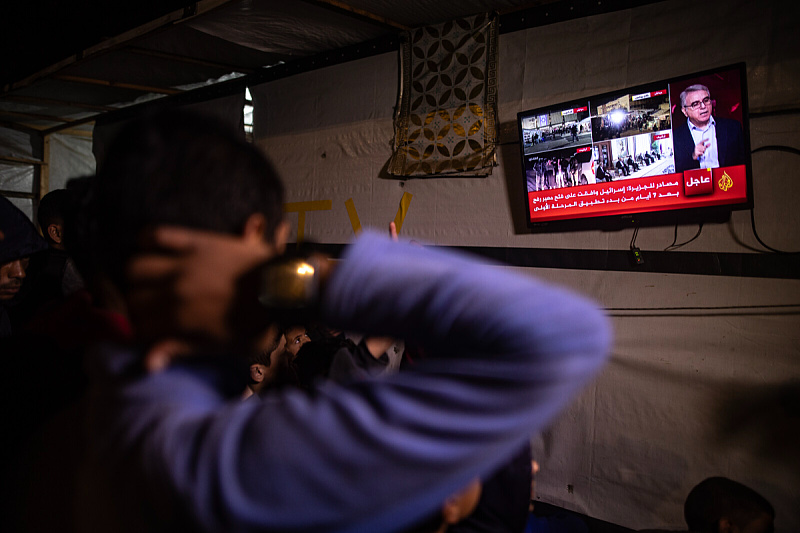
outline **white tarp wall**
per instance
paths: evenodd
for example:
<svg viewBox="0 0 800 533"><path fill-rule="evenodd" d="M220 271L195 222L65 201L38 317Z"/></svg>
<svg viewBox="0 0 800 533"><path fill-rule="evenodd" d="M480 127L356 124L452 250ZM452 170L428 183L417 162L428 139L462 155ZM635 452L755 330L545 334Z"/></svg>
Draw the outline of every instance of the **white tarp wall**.
<svg viewBox="0 0 800 533"><path fill-rule="evenodd" d="M93 174L95 170L95 161L92 151L92 137L61 134L50 134L49 139L49 181L48 191L65 188L67 180L71 178ZM40 136L3 128L0 132L0 155L32 160L42 160L42 140ZM31 165L0 162L0 189L23 193L34 193L33 188L35 167ZM33 200L26 198L8 198L33 220Z"/></svg>
<svg viewBox="0 0 800 533"><path fill-rule="evenodd" d="M92 138L79 136L59 134L51 134L49 143L50 155L49 191L66 188L66 184L69 179L95 174L95 160L92 150Z"/></svg>
<svg viewBox="0 0 800 533"><path fill-rule="evenodd" d="M392 111L397 95L398 63L394 53L318 70L251 88L255 107L255 137L284 177L295 237L300 210L305 209L304 238L326 243L345 243L354 235L346 203L350 198L362 226L383 229L394 219L404 192L413 195L400 235L439 245L627 250L632 231L529 234L523 231L524 198L515 119L518 111L746 60L751 112L793 108L800 99L800 57L795 31L800 10L795 2L718 1L701 3L678 0L500 35L500 166L486 179L391 180L384 173L392 141ZM778 532L800 531L800 464L796 417L790 424L782 414L785 403L769 401L776 387L800 378L800 318L778 306L800 303L800 280L552 269L524 269L530 273L579 289L610 309L616 333L613 358L598 380L545 432L533 441L542 470L536 481L540 499L632 528L683 526L682 503L690 488L705 477L722 474L754 487L776 505ZM800 182L797 178L797 155L782 152L754 153L755 217L760 236L774 248L800 249ZM681 251L747 253L759 248L751 232L748 212L735 212L730 223L705 226L700 237ZM800 147L800 114L783 114L751 119L752 147L777 144ZM726 439L722 430L723 415L742 397L757 409L746 423L733 423L744 434ZM662 250L673 241L673 227L641 229L636 243L644 250ZM678 242L691 238L697 227L681 227ZM760 448L763 440L777 436L782 447Z"/></svg>
<svg viewBox="0 0 800 533"><path fill-rule="evenodd" d="M31 193L34 179L34 166L0 161L0 190L24 193ZM33 147L30 134L4 127L0 131L0 156L4 156L29 160L39 159L33 155ZM32 216L33 208L32 200L25 198L15 198L11 197L10 201L30 217Z"/></svg>

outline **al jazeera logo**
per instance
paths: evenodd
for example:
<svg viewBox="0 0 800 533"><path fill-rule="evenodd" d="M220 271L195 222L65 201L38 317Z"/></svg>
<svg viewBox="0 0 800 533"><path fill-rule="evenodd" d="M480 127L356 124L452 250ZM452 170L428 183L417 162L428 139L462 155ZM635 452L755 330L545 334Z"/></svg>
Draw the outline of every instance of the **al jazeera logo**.
<svg viewBox="0 0 800 533"><path fill-rule="evenodd" d="M721 191L726 192L733 187L733 181L727 172L723 172L723 174L718 181L718 186Z"/></svg>

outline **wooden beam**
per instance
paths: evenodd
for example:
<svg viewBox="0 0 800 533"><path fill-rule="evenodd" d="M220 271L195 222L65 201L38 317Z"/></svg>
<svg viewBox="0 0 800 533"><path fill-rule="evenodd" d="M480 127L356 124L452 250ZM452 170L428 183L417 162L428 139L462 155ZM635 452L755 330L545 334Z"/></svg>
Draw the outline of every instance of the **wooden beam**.
<svg viewBox="0 0 800 533"><path fill-rule="evenodd" d="M46 129L46 127L20 123L11 121L4 120L0 119L0 126L12 129L26 133L30 135L37 135Z"/></svg>
<svg viewBox="0 0 800 533"><path fill-rule="evenodd" d="M7 100L35 104L42 104L56 106L70 107L100 111L112 111L118 109L117 107L70 101L65 101L54 99L30 96L10 94L0 96L0 98Z"/></svg>
<svg viewBox="0 0 800 533"><path fill-rule="evenodd" d="M57 133L63 135L82 137L89 138L93 138L93 131L86 130L68 129L63 130L59 130L52 133Z"/></svg>
<svg viewBox="0 0 800 533"><path fill-rule="evenodd" d="M96 115L82 119L75 120L68 123L60 126L56 126L42 130L41 133L48 135L54 133L58 133L65 130L72 130L76 126L87 124L94 124Z"/></svg>
<svg viewBox="0 0 800 533"><path fill-rule="evenodd" d="M247 74L254 72L254 69L233 65L218 63L194 58L181 55L163 52L137 47L127 47L123 49L132 53L174 61L199 65L214 68L231 72L239 72Z"/></svg>
<svg viewBox="0 0 800 533"><path fill-rule="evenodd" d="M15 83L7 84L3 87L3 93L7 93L13 90L28 86L39 79L53 74L68 66L75 64L94 55L111 49L131 40L172 24L189 20L224 5L233 0L201 0L183 9L179 9L143 25L128 31L118 36L111 38L71 56Z"/></svg>
<svg viewBox="0 0 800 533"><path fill-rule="evenodd" d="M17 164L38 166L40 165L47 164L42 161L37 160L33 159L23 158L11 156L0 156L0 161L10 163Z"/></svg>
<svg viewBox="0 0 800 533"><path fill-rule="evenodd" d="M76 76L66 75L53 75L52 78L57 80L116 88L120 88L160 94L173 95L185 92L177 89L171 89L132 84L121 82Z"/></svg>
<svg viewBox="0 0 800 533"><path fill-rule="evenodd" d="M10 116L17 118L25 118L39 120L43 120L53 122L60 122L65 123L70 121L70 120L51 115L45 115L32 113L22 112L17 112L4 110L0 110L0 115Z"/></svg>
<svg viewBox="0 0 800 533"><path fill-rule="evenodd" d="M39 199L50 191L50 135L42 135L42 166L39 167Z"/></svg>
<svg viewBox="0 0 800 533"><path fill-rule="evenodd" d="M34 199L34 193L27 193L23 192L15 191L0 190L0 194L6 197L13 198L17 198Z"/></svg>
<svg viewBox="0 0 800 533"><path fill-rule="evenodd" d="M39 199L49 192L49 175L50 153L50 135L42 135L42 164L39 168L39 183L38 192L35 188L33 193L37 193ZM38 203L35 204L38 210Z"/></svg>
<svg viewBox="0 0 800 533"><path fill-rule="evenodd" d="M310 3L332 7L337 10L358 15L360 18L364 18L392 28L405 31L410 29L409 27L396 22L376 14L357 8L336 0L304 0Z"/></svg>

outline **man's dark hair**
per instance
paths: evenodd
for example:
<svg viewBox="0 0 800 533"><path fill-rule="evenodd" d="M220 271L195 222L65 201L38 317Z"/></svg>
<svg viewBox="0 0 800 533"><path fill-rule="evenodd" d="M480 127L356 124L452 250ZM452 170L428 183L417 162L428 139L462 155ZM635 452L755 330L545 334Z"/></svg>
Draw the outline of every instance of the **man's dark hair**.
<svg viewBox="0 0 800 533"><path fill-rule="evenodd" d="M52 244L52 240L48 231L48 227L52 224L58 224L64 227L67 220L72 220L76 206L74 196L74 191L65 189L58 189L49 192L41 198L37 211L37 220L41 231L46 240Z"/></svg>
<svg viewBox="0 0 800 533"><path fill-rule="evenodd" d="M681 107L686 107L686 98L689 92L695 92L704 91L710 96L710 90L705 85L699 84L695 84L688 87L683 91L680 94Z"/></svg>
<svg viewBox="0 0 800 533"><path fill-rule="evenodd" d="M209 117L172 110L133 122L124 127L109 148L102 166L91 187L91 206L94 240L99 261L116 282L121 282L122 267L137 248L137 241L143 228L158 225L175 225L232 234L240 234L249 215L260 213L266 218L265 239L271 242L282 219L283 186L273 168L262 153L225 124Z"/></svg>
<svg viewBox="0 0 800 533"><path fill-rule="evenodd" d="M37 211L37 219L40 228L44 234L48 225L55 223L63 223L65 216L65 212L69 211L72 199L71 192L65 189L58 189L49 192L41 198Z"/></svg>
<svg viewBox="0 0 800 533"><path fill-rule="evenodd" d="M692 489L687 497L684 507L684 514L687 525L690 531L700 533L717 533L720 519L726 518L741 529L764 513L769 514L773 519L775 515L772 505L762 496L752 489L740 483L724 477L711 477L701 482Z"/></svg>
<svg viewBox="0 0 800 533"><path fill-rule="evenodd" d="M250 356L248 360L249 364L261 364L267 367L270 367L272 363L271 359L271 355L279 346L281 337L285 334L283 328L278 328L274 341L266 348L257 353Z"/></svg>
<svg viewBox="0 0 800 533"><path fill-rule="evenodd" d="M3 231L5 237L0 246L0 264L5 263L29 256L47 249L47 244L39 235L32 223L24 213L9 200L3 196L0 196L0 230Z"/></svg>

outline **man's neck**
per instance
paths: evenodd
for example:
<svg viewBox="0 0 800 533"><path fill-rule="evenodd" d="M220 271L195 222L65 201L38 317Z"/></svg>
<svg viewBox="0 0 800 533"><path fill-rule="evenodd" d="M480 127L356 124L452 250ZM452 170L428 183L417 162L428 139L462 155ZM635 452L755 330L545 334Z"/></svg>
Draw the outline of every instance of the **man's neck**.
<svg viewBox="0 0 800 533"><path fill-rule="evenodd" d="M709 119L705 121L706 122L701 124L693 121L694 120L689 119L689 122L696 128L701 130L707 128L711 121L711 120L710 116Z"/></svg>

